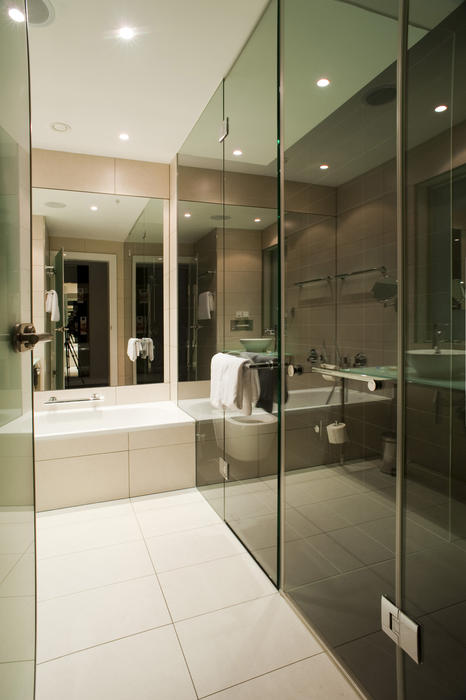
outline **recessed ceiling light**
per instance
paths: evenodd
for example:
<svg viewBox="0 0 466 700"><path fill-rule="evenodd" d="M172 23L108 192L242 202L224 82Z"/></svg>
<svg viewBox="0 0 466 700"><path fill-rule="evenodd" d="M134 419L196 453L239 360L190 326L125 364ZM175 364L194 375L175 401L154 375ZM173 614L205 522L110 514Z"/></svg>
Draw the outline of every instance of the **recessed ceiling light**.
<svg viewBox="0 0 466 700"><path fill-rule="evenodd" d="M120 133L119 138L121 139L119 140L125 141L129 140L129 135L126 133Z"/></svg>
<svg viewBox="0 0 466 700"><path fill-rule="evenodd" d="M66 206L66 204L61 202L51 201L45 203L45 206L52 208L65 208Z"/></svg>
<svg viewBox="0 0 466 700"><path fill-rule="evenodd" d="M184 215L185 218L191 218L191 213L189 212L185 212Z"/></svg>
<svg viewBox="0 0 466 700"><path fill-rule="evenodd" d="M236 149L233 151L233 155L236 156L241 156L243 154L242 150L238 149Z"/></svg>
<svg viewBox="0 0 466 700"><path fill-rule="evenodd" d="M9 17L14 21L19 23L25 21L25 16L23 12L16 8L9 8L8 13Z"/></svg>
<svg viewBox="0 0 466 700"><path fill-rule="evenodd" d="M90 205L90 210L93 211L98 211L98 206L94 205L93 205L91 207Z"/></svg>
<svg viewBox="0 0 466 700"><path fill-rule="evenodd" d="M127 40L134 38L135 34L135 30L129 27L123 27L118 30L118 34L120 38Z"/></svg>
<svg viewBox="0 0 466 700"><path fill-rule="evenodd" d="M257 217L254 219L255 224L256 223L257 223L261 222L261 218Z"/></svg>
<svg viewBox="0 0 466 700"><path fill-rule="evenodd" d="M449 108L447 106L442 104L443 105L438 105L434 110L435 112L440 113L445 111Z"/></svg>
<svg viewBox="0 0 466 700"><path fill-rule="evenodd" d="M327 170L329 167L329 165L324 163L319 166L321 170Z"/></svg>
<svg viewBox="0 0 466 700"><path fill-rule="evenodd" d="M315 83L320 87L326 87L330 84L330 80L326 78L321 78Z"/></svg>
<svg viewBox="0 0 466 700"><path fill-rule="evenodd" d="M69 124L62 122L58 122L58 121L51 124L51 128L55 131L61 133L63 133L71 130L71 126Z"/></svg>

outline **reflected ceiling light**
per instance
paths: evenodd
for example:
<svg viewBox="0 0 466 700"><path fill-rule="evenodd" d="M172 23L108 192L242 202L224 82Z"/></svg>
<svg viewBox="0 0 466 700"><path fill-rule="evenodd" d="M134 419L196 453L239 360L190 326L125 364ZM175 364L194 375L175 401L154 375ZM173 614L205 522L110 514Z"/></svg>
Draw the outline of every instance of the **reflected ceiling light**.
<svg viewBox="0 0 466 700"><path fill-rule="evenodd" d="M50 125L52 129L53 130L60 133L64 133L71 130L71 126L69 124L62 122L56 121L58 122L55 122Z"/></svg>
<svg viewBox="0 0 466 700"><path fill-rule="evenodd" d="M123 27L118 30L118 36L123 39L128 40L134 38L135 34L135 30L129 27Z"/></svg>
<svg viewBox="0 0 466 700"><path fill-rule="evenodd" d="M9 17L14 21L19 23L25 21L25 16L23 12L16 8L9 8L8 13Z"/></svg>
<svg viewBox="0 0 466 700"><path fill-rule="evenodd" d="M257 217L254 219L255 224L256 223L257 223L261 222L261 218Z"/></svg>
<svg viewBox="0 0 466 700"><path fill-rule="evenodd" d="M189 212L185 212L184 215L185 218L191 218L191 213Z"/></svg>
<svg viewBox="0 0 466 700"><path fill-rule="evenodd" d="M233 155L236 156L241 156L243 154L242 150L238 149L236 149L233 151Z"/></svg>
<svg viewBox="0 0 466 700"><path fill-rule="evenodd" d="M94 205L93 205L91 207L90 205L90 210L93 211L98 211L98 206Z"/></svg>
<svg viewBox="0 0 466 700"><path fill-rule="evenodd" d="M435 107L434 111L438 113L441 113L447 110L448 108L447 106L442 104L443 105L437 105L439 106Z"/></svg>
<svg viewBox="0 0 466 700"><path fill-rule="evenodd" d="M329 167L329 165L324 163L319 166L321 170L327 170Z"/></svg>
<svg viewBox="0 0 466 700"><path fill-rule="evenodd" d="M129 140L129 135L126 133L120 133L119 138L121 139L119 140L125 141Z"/></svg>
<svg viewBox="0 0 466 700"><path fill-rule="evenodd" d="M326 78L321 78L315 83L320 87L326 87L330 84L330 80Z"/></svg>

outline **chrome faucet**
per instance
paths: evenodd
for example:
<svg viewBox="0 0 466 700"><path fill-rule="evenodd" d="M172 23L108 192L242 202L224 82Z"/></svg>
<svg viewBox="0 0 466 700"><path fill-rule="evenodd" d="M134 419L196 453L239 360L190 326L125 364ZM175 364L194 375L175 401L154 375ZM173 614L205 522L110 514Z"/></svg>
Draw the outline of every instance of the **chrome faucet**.
<svg viewBox="0 0 466 700"><path fill-rule="evenodd" d="M433 327L432 342L432 348L435 354L441 354L440 346L442 335L443 337L443 331L439 327L438 323L434 323Z"/></svg>

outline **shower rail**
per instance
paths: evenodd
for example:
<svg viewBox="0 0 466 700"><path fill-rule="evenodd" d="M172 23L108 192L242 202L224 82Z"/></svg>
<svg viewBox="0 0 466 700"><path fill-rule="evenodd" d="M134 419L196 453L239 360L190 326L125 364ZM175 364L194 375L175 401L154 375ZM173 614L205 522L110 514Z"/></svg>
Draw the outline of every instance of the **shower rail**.
<svg viewBox="0 0 466 700"><path fill-rule="evenodd" d="M373 267L360 270L356 270L348 273L340 273L333 275L329 275L324 277L314 278L313 279L296 282L295 285L300 287L317 282L324 281L330 281L334 279L345 279L349 277L366 274L372 272L379 272L384 275L387 273L387 269L384 265L379 267Z"/></svg>

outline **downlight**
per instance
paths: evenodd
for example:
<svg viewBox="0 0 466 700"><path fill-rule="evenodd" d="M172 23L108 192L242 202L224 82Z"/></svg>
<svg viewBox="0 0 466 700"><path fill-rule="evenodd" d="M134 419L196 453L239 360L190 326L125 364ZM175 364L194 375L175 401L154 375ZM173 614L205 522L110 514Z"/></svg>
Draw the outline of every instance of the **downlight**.
<svg viewBox="0 0 466 700"><path fill-rule="evenodd" d="M36 26L45 26L51 24L55 17L55 12L52 3L48 0L28 0L28 24Z"/></svg>

